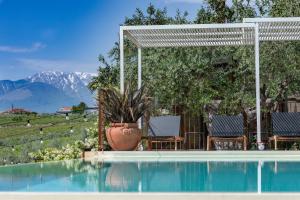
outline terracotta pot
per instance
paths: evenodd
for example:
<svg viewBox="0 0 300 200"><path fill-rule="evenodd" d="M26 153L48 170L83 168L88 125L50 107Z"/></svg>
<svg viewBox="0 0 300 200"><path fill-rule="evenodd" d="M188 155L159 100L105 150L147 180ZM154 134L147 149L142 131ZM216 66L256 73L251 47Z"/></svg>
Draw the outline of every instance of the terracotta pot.
<svg viewBox="0 0 300 200"><path fill-rule="evenodd" d="M113 150L120 151L126 151L135 150L141 140L141 131L136 123L111 123L109 128L106 131L106 136L109 144L112 148Z"/></svg>

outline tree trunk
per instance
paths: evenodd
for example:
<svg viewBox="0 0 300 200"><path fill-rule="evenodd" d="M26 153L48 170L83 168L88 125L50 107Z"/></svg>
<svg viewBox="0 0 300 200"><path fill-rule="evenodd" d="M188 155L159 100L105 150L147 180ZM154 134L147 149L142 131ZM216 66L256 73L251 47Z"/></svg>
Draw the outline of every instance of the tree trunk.
<svg viewBox="0 0 300 200"><path fill-rule="evenodd" d="M101 91L99 88L98 93L98 149L99 151L103 150L103 141L104 135L103 137L104 131L104 123L105 119L104 118L103 103L104 99L103 98L103 94L102 96Z"/></svg>

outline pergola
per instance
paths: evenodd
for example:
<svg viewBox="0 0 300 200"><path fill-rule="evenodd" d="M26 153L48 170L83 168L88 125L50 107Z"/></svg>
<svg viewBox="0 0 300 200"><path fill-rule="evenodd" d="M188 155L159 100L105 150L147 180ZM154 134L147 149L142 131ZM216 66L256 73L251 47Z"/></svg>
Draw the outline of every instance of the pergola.
<svg viewBox="0 0 300 200"><path fill-rule="evenodd" d="M120 88L121 92L124 92L124 35L138 47L138 87L140 88L142 84L142 48L157 47L174 47L219 46L231 46L254 45L255 49L255 69L256 91L256 104L257 126L257 141L259 145L261 142L261 120L260 97L260 82L259 41L287 41L300 40L300 17L288 17L284 18L247 18L243 19L243 23L211 24L197 24L175 25L158 25L136 26L120 26Z"/></svg>

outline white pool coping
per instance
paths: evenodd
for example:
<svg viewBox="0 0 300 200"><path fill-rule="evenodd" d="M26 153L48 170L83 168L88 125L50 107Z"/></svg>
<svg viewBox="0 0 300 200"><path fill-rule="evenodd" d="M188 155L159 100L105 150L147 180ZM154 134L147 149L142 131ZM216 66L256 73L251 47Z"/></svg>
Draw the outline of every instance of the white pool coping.
<svg viewBox="0 0 300 200"><path fill-rule="evenodd" d="M113 162L116 161L130 161L134 162L139 161L161 161L159 162L168 161L259 161L300 161L300 151L133 151L106 151L102 152L96 152L86 160L93 160Z"/></svg>
<svg viewBox="0 0 300 200"><path fill-rule="evenodd" d="M0 193L0 199L7 200L283 200L300 200L300 193L269 193L265 194L247 193Z"/></svg>

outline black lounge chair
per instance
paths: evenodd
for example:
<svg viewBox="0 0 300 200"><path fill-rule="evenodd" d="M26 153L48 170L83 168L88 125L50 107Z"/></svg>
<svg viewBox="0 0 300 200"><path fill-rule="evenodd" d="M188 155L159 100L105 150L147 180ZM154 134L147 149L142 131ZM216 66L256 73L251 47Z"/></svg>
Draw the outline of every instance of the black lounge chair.
<svg viewBox="0 0 300 200"><path fill-rule="evenodd" d="M207 150L211 150L211 143L217 140L218 141L222 141L222 142L226 141L230 141L234 140L235 141L239 141L243 143L243 149L247 151L247 138L244 133L244 124L243 117L242 115L232 116L228 116L214 115L212 118L212 129L210 133L207 137Z"/></svg>
<svg viewBox="0 0 300 200"><path fill-rule="evenodd" d="M272 113L272 134L273 136L269 138L269 141L271 145L273 140L275 150L277 150L277 143L280 141L284 142L291 141L299 141L300 139L300 112L289 113L287 112L275 112L277 113Z"/></svg>
<svg viewBox="0 0 300 200"><path fill-rule="evenodd" d="M167 116L163 116L151 117L149 121L148 136L148 150L152 150L153 144L155 144L157 148L158 144L160 144L161 148L163 143L170 144L170 148L172 145L172 143L175 143L174 148L176 151L178 142L180 143L180 146L184 140L180 135L180 116L176 116L166 115Z"/></svg>

